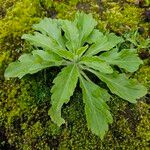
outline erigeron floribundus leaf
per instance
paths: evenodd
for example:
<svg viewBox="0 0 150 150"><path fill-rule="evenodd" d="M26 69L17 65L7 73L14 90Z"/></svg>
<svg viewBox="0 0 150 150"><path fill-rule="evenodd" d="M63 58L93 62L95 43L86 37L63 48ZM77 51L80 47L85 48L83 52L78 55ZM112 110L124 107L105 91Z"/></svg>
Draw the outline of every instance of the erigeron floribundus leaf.
<svg viewBox="0 0 150 150"><path fill-rule="evenodd" d="M60 24L62 29L65 33L64 33L66 40L67 38L66 46L69 50L70 51L74 53L80 46L79 43L80 42L79 39L79 31L77 27L74 22L73 22L66 20L60 20Z"/></svg>
<svg viewBox="0 0 150 150"><path fill-rule="evenodd" d="M51 90L52 94L51 98L51 102L52 106L49 111L49 115L51 116L52 121L56 123L59 126L66 122L64 120L61 116L61 109L63 104L66 103L66 105L69 101L71 96L72 96L76 86L78 79L78 71L76 66L74 65L70 65L66 67L62 69L62 70L53 81L54 85Z"/></svg>
<svg viewBox="0 0 150 150"><path fill-rule="evenodd" d="M35 56L37 56L44 60L45 61L51 62L49 61L54 62L55 62L63 60L63 59L56 54L52 52L48 52L41 50L33 50L31 53Z"/></svg>
<svg viewBox="0 0 150 150"><path fill-rule="evenodd" d="M110 96L106 90L101 88L90 80L86 71L89 71L97 76L101 81L105 83L112 93L132 103L135 103L137 99L145 95L147 91L145 87L136 82L132 79L128 79L123 73L116 73L116 69L114 65L124 69L129 72L133 72L137 70L142 62L138 57L136 51L132 49L121 49L120 45L124 41L122 37L118 37L113 33L104 34L95 28L97 24L96 20L91 16L93 15L78 12L75 17L74 21L63 20L59 19L44 18L41 22L32 27L37 31L33 34L26 34L21 37L34 46L34 50L29 54L22 54L17 61L9 64L4 75L7 78L14 77L18 77L20 78L27 74L32 74L48 67L57 66L65 66L53 81L54 84L51 90L52 95L51 98L51 107L48 113L49 113L51 120L59 126L66 122L61 115L61 109L64 103L67 104L72 96L78 81L78 76L80 79L80 84L82 91L88 128L102 139L103 139L104 135L108 129L108 125L112 123L112 119L107 102L110 98Z"/></svg>
<svg viewBox="0 0 150 150"><path fill-rule="evenodd" d="M105 38L103 33L96 29L94 29L91 34L90 34L86 40L86 42L88 42L90 44L95 43L101 40L104 40Z"/></svg>
<svg viewBox="0 0 150 150"><path fill-rule="evenodd" d="M81 45L79 46L83 46L83 45L86 41L87 38L93 30L97 24L97 21L93 18L91 14L86 15L82 12L80 13L76 13L75 19L74 23L75 22L77 27L79 31L79 35L80 43Z"/></svg>
<svg viewBox="0 0 150 150"><path fill-rule="evenodd" d="M80 47L78 50L77 48L76 55L78 55L78 57L81 57L85 52L88 48L88 45L87 45L83 47Z"/></svg>
<svg viewBox="0 0 150 150"><path fill-rule="evenodd" d="M34 35L28 34L24 34L22 37L22 39L26 39L28 41L33 45L37 47L40 47L49 52L52 52L66 59L71 59L73 58L73 54L71 52L64 49L61 49L63 48L59 46L56 41L54 41L45 35L41 34L42 33L35 32L35 34Z"/></svg>
<svg viewBox="0 0 150 150"><path fill-rule="evenodd" d="M136 100L141 97L147 93L147 89L143 86L141 84L137 83L137 81L132 79L128 79L125 74L117 74L119 73L107 74L108 75L99 72L91 71L93 73L101 79L99 80L101 80L106 83L109 88L111 91L113 93L117 95L125 100L126 100L132 103L136 103L137 102Z"/></svg>
<svg viewBox="0 0 150 150"><path fill-rule="evenodd" d="M101 80L105 82L111 91L111 92L128 101L132 103L135 103L137 99L141 97L147 93L147 89L143 86L135 81L136 80L129 79L124 75L126 74L120 74L104 75L105 74L101 75L100 73L99 77Z"/></svg>
<svg viewBox="0 0 150 150"><path fill-rule="evenodd" d="M112 49L114 50L110 51L104 53L100 55L100 58L104 60L109 64L116 65L121 68L125 69L127 71L132 72L136 71L139 67L139 65L143 64L142 60L138 57L137 51L134 49L124 49L119 52L118 53L118 49Z"/></svg>
<svg viewBox="0 0 150 150"><path fill-rule="evenodd" d="M82 58L80 63L86 65L86 66L94 69L95 70L97 70L104 73L109 73L107 74L112 73L113 73L113 69L103 60L96 56L92 56L90 57L86 56Z"/></svg>
<svg viewBox="0 0 150 150"><path fill-rule="evenodd" d="M52 53L51 54L47 52L40 50L35 50L31 52L33 53L31 54L24 54L19 57L18 61L10 63L6 70L5 71L5 75L4 73L5 78L9 79L11 77L17 77L21 78L25 75L28 74L32 74L37 72L48 67L54 66L58 66L62 64L62 58Z"/></svg>
<svg viewBox="0 0 150 150"><path fill-rule="evenodd" d="M95 55L102 51L107 51L111 49L116 46L118 46L116 45L123 42L123 38L119 37L112 33L110 34L109 34L102 36L103 35L99 34L100 37L94 42L93 40L94 45L93 43L92 45L88 50L86 53L86 55L90 56Z"/></svg>
<svg viewBox="0 0 150 150"><path fill-rule="evenodd" d="M30 44L35 46L36 47L40 47L44 49L45 50L53 51L55 53L60 49L61 49L63 48L59 46L56 41L55 41L48 36L44 34L38 32L34 32L34 35L30 34L24 34L22 37L22 39L24 39L29 42L30 42Z"/></svg>
<svg viewBox="0 0 150 150"><path fill-rule="evenodd" d="M102 140L105 134L107 130L108 132L108 125L113 122L113 119L110 113L108 105L107 106L106 101L108 101L110 97L106 90L105 90L101 88L95 84L91 82L85 80L84 78L80 77L80 83L82 90L83 96L83 100L85 104L85 111L87 122L88 128L91 129L92 132L97 135L98 135Z"/></svg>
<svg viewBox="0 0 150 150"><path fill-rule="evenodd" d="M62 37L61 32L61 28L60 28L58 20L54 19L44 18L40 23L33 25L33 27L34 29L39 31L45 35L47 35L54 41L58 44L60 48L65 49L65 44Z"/></svg>

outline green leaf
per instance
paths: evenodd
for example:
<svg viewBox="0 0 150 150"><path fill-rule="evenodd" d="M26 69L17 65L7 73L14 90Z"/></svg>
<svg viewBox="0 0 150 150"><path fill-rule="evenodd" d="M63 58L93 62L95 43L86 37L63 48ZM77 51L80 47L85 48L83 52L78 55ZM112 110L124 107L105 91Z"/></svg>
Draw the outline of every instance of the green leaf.
<svg viewBox="0 0 150 150"><path fill-rule="evenodd" d="M86 66L91 68L95 70L97 70L104 73L113 73L113 69L103 60L101 59L97 56L93 56L89 57L87 56L86 58L86 56L82 58L80 62L82 64L86 65Z"/></svg>
<svg viewBox="0 0 150 150"><path fill-rule="evenodd" d="M80 39L81 45L79 46L83 46L83 45L85 42L87 38L93 30L96 25L97 25L97 21L92 17L92 14L86 14L82 12L81 13L77 12L79 13L76 13L75 20L75 22L79 30L80 35Z"/></svg>
<svg viewBox="0 0 150 150"><path fill-rule="evenodd" d="M62 49L61 46L60 48L56 41L53 40L49 37L43 34L36 32L34 32L34 35L28 34L24 34L22 37L22 39L26 39L24 40L31 42L29 43L37 47L41 47L45 50L54 51L52 52L56 53L56 51Z"/></svg>
<svg viewBox="0 0 150 150"><path fill-rule="evenodd" d="M96 29L95 28L86 40L86 42L88 42L90 44L95 43L99 41L104 40L106 38L103 34L103 33Z"/></svg>
<svg viewBox="0 0 150 150"><path fill-rule="evenodd" d="M55 122L58 126L62 126L60 125L66 122L64 120L61 116L61 108L64 103L68 103L70 99L71 95L72 96L76 86L78 79L78 71L76 66L74 65L70 65L62 69L62 70L53 81L54 85L51 90L52 94L51 98L51 102L52 106L49 111L49 114L53 122Z"/></svg>
<svg viewBox="0 0 150 150"><path fill-rule="evenodd" d="M138 57L137 51L133 49L124 49L119 52L118 53L118 49L115 49L104 53L100 55L100 58L106 61L107 63L119 66L119 67L124 69L130 72L132 72L136 71L139 67L140 64L143 64L142 60Z"/></svg>
<svg viewBox="0 0 150 150"><path fill-rule="evenodd" d="M74 57L73 53L67 50L59 50L57 53L58 55L68 60L71 60L72 61Z"/></svg>
<svg viewBox="0 0 150 150"><path fill-rule="evenodd" d="M45 68L53 66L58 66L62 64L61 58L52 56L48 53L40 50L34 50L33 52L33 56L32 54L24 54L19 57L18 61L10 63L6 70L5 71L4 75L6 79L9 79L11 77L17 77L21 78L25 75L28 74L32 74L37 72Z"/></svg>
<svg viewBox="0 0 150 150"><path fill-rule="evenodd" d="M33 27L34 29L39 31L44 34L49 36L51 39L55 40L55 42L57 42L60 48L61 47L63 49L65 49L65 47L63 39L61 33L61 29L58 24L58 20L49 18L44 18L44 19L40 21L40 23L33 25Z"/></svg>
<svg viewBox="0 0 150 150"><path fill-rule="evenodd" d="M107 51L111 49L117 45L118 44L124 41L123 40L121 37L119 37L112 33L111 33L109 34L108 34L104 36L100 36L99 40L95 41L97 42L95 43L90 47L86 53L86 55L91 56L97 54L102 51Z"/></svg>
<svg viewBox="0 0 150 150"><path fill-rule="evenodd" d="M56 54L52 52L47 51L49 52L47 52L42 50L33 50L32 53L34 56L38 56L45 61L52 62L62 61L63 59Z"/></svg>
<svg viewBox="0 0 150 150"><path fill-rule="evenodd" d="M85 52L88 48L88 45L85 46L80 48L79 48L76 53L80 58Z"/></svg>
<svg viewBox="0 0 150 150"><path fill-rule="evenodd" d="M79 47L79 32L74 22L73 22L66 20L61 20L58 22L60 22L62 30L65 32L65 36L67 40L67 42L65 43L67 47L70 51L75 53L75 52Z"/></svg>
<svg viewBox="0 0 150 150"><path fill-rule="evenodd" d="M59 46L56 42L56 41L51 40L50 38L45 35L41 34L37 32L35 32L35 35L25 34L22 36L22 39L26 39L28 41L32 44L36 46L37 47L41 47L45 50L46 50L50 52L52 52L66 59L72 60L73 59L73 55L70 51L64 50L60 47Z"/></svg>
<svg viewBox="0 0 150 150"><path fill-rule="evenodd" d="M80 78L80 84L82 89L84 104L85 102L85 111L88 127L93 133L97 135L98 135L102 140L105 134L107 130L108 132L108 124L112 123L113 121L113 119L110 113L108 105L106 103L107 99L108 101L110 97L106 90L105 90L101 88L95 84L91 82L86 81L86 80L81 77Z"/></svg>
<svg viewBox="0 0 150 150"><path fill-rule="evenodd" d="M147 92L147 89L143 86L135 81L136 80L131 79L128 79L125 74L118 74L116 73L108 75L96 72L91 71L96 75L104 82L105 82L111 91L111 92L128 101L132 103L136 103L136 99L137 99L144 96Z"/></svg>

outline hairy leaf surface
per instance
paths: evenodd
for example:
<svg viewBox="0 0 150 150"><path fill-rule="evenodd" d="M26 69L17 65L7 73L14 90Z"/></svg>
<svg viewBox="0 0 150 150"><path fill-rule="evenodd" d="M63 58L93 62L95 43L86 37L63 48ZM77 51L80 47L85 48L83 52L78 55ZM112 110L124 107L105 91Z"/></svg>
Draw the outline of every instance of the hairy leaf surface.
<svg viewBox="0 0 150 150"><path fill-rule="evenodd" d="M88 45L85 46L80 48L79 48L76 53L80 58L85 52L88 48Z"/></svg>
<svg viewBox="0 0 150 150"><path fill-rule="evenodd" d="M97 25L97 21L93 18L91 14L86 14L82 12L81 13L77 13L75 18L75 22L79 30L80 37L80 41L81 45L79 46L83 46L83 45L87 38L93 30L96 25Z"/></svg>
<svg viewBox="0 0 150 150"><path fill-rule="evenodd" d="M46 18L44 18L40 23L33 25L33 28L38 31L39 31L44 34L47 35L56 42L57 42L57 43L59 46L60 47L63 49L65 48L65 45L63 39L61 35L61 28L59 26L58 20L54 19Z"/></svg>
<svg viewBox="0 0 150 150"><path fill-rule="evenodd" d="M73 54L69 51L65 50L60 47L59 46L56 42L52 40L48 37L45 35L41 34L37 32L35 32L35 35L25 34L22 36L22 38L27 40L28 41L32 44L38 47L42 47L43 49L48 51L51 52L52 52L66 59L71 59L73 58Z"/></svg>
<svg viewBox="0 0 150 150"><path fill-rule="evenodd" d="M87 57L89 56L85 57L87 56L83 57L80 63L83 64L84 64L88 67L92 68L101 72L108 73L112 73L113 71L113 69L104 61L98 57L97 56Z"/></svg>
<svg viewBox="0 0 150 150"><path fill-rule="evenodd" d="M34 35L30 34L24 34L22 37L22 39L26 39L24 40L31 42L29 43L37 47L41 47L45 50L53 51L55 53L59 50L63 48L59 47L59 46L56 41L55 41L49 37L45 35L38 32L34 32Z"/></svg>
<svg viewBox="0 0 150 150"><path fill-rule="evenodd" d="M128 101L132 103L136 103L136 99L137 99L143 96L147 93L147 89L143 86L135 81L136 80L131 79L128 79L125 74L118 74L116 73L109 75L104 74L100 73L96 73L97 76L104 82L105 82L111 91L111 92Z"/></svg>
<svg viewBox="0 0 150 150"><path fill-rule="evenodd" d="M37 56L44 60L44 61L55 62L63 60L63 59L56 54L52 52L48 52L41 50L33 50L32 53L34 56Z"/></svg>
<svg viewBox="0 0 150 150"><path fill-rule="evenodd" d="M76 66L74 65L70 65L62 69L62 70L53 81L54 85L51 90L52 95L51 98L51 102L52 106L49 111L49 115L51 116L52 121L56 123L58 126L62 126L60 125L66 122L64 120L61 116L61 108L64 103L68 103L70 99L71 95L72 96L76 86L78 79L78 71Z"/></svg>
<svg viewBox="0 0 150 150"><path fill-rule="evenodd" d="M119 66L119 67L124 69L130 72L132 72L136 71L139 67L139 65L143 63L141 59L139 58L137 53L136 50L128 49L124 49L119 52L117 51L119 50L115 49L114 50L106 52L100 55L100 58L106 61L107 63Z"/></svg>
<svg viewBox="0 0 150 150"><path fill-rule="evenodd" d="M90 44L95 43L101 40L104 40L106 38L103 33L96 29L95 28L86 40L86 42L88 42Z"/></svg>
<svg viewBox="0 0 150 150"><path fill-rule="evenodd" d="M28 74L32 74L37 72L45 68L53 66L58 66L62 64L62 59L60 57L53 55L52 55L47 52L40 50L36 50L31 52L33 53L31 54L24 54L19 57L18 61L10 63L6 70L4 75L7 79L11 77L17 77L21 78L25 75Z"/></svg>
<svg viewBox="0 0 150 150"><path fill-rule="evenodd" d="M72 52L76 53L75 52L79 47L79 41L80 43L79 38L79 31L74 22L73 22L66 20L65 21L63 20L60 21L61 27L65 33L65 36L68 41L66 43L67 48Z"/></svg>
<svg viewBox="0 0 150 150"><path fill-rule="evenodd" d="M116 34L110 33L112 34L108 34L104 36L100 36L99 40L96 41L88 50L86 54L86 55L91 56L97 54L102 51L107 51L111 49L117 45L119 43L123 42L123 39L122 38L115 35Z"/></svg>
<svg viewBox="0 0 150 150"><path fill-rule="evenodd" d="M93 133L97 135L98 135L102 140L104 136L106 131L108 130L108 124L112 123L113 119L110 113L109 108L105 101L109 100L109 95L106 90L103 89L98 86L97 85L82 78L80 78L80 82L83 94L83 100L85 104L85 111L88 127ZM106 95L107 97L107 98L105 97Z"/></svg>

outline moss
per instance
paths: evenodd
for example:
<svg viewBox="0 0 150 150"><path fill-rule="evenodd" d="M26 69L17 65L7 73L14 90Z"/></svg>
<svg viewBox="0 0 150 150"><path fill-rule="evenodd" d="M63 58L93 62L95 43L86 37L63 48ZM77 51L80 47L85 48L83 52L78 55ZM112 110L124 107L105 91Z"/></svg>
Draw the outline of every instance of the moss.
<svg viewBox="0 0 150 150"><path fill-rule="evenodd" d="M149 88L150 82L150 70L149 63L148 65L142 66L136 74L135 76L139 82L140 82Z"/></svg>
<svg viewBox="0 0 150 150"><path fill-rule="evenodd" d="M6 62L9 58L9 52L3 52L1 53L0 54L0 80L4 79L3 78L3 73L5 69L6 63Z"/></svg>
<svg viewBox="0 0 150 150"><path fill-rule="evenodd" d="M140 140L139 145L139 146L143 147L141 146L146 145L145 149L148 149L149 145L150 137L150 125L149 127L150 122L150 118L148 114L149 114L149 112L150 106L142 102L138 105L138 108L140 112L140 116L141 120L137 128L137 138Z"/></svg>
<svg viewBox="0 0 150 150"><path fill-rule="evenodd" d="M123 5L125 6L121 6L116 4L115 4L112 6L110 6L110 8L106 10L105 14L104 12L104 17L106 21L107 22L110 29L116 32L123 32L127 31L131 29L135 29L137 28L139 24L139 20L141 20L141 18L142 10L140 8L127 4Z"/></svg>
<svg viewBox="0 0 150 150"><path fill-rule="evenodd" d="M4 60L5 61L6 58L7 60L6 56L7 58L7 53L3 53L0 58L0 69L3 65Z"/></svg>
<svg viewBox="0 0 150 150"><path fill-rule="evenodd" d="M1 68L0 75L0 102L0 149L30 150L32 149L41 150L58 149L67 150L71 149L75 150L79 149L92 150L96 149L101 150L109 150L114 149L121 150L135 150L148 149L149 134L149 106L148 100L149 98L149 94L140 100L136 105L130 104L113 95L109 105L115 122L110 127L110 129L103 141L89 131L86 124L84 109L84 105L82 101L82 94L78 88L68 104L63 106L62 115L67 122L62 126L58 127L53 123L52 123L48 115L48 111L50 107L50 89L52 85L52 81L58 71L53 68L38 73L34 75L28 75L21 80L15 79L5 81L3 77L3 73L8 63L18 58L22 52L26 52L30 51L30 47L25 48L24 43L20 38L22 34L31 31L31 26L45 16L65 19L73 18L76 11L78 10L92 13L98 22L98 28L105 32L113 30L114 31L121 34L131 29L136 29L140 26L144 26L145 32L148 31L149 24L144 22L142 14L144 9L136 6L131 0L127 2L121 1L103 1L99 3L95 1L85 0L80 1L78 0L73 1L59 0L50 1L46 0L33 1L29 0L0 0L1 5L3 13L2 18L0 21L0 38L1 48L0 64ZM138 79L138 80L149 88L149 66L146 62L133 77Z"/></svg>
<svg viewBox="0 0 150 150"><path fill-rule="evenodd" d="M19 37L25 32L31 28L32 24L38 21L39 21L40 12L39 3L38 1L34 1L34 2L30 0L19 0L14 3L13 7L7 9L7 13L5 17L0 22L0 36L1 42L3 42L5 37L9 37L11 36L13 38ZM9 1L7 1L3 3L7 3ZM3 8L5 6L4 4ZM9 45L9 40L8 43ZM6 9L5 7L4 9ZM5 44L7 44L6 42Z"/></svg>

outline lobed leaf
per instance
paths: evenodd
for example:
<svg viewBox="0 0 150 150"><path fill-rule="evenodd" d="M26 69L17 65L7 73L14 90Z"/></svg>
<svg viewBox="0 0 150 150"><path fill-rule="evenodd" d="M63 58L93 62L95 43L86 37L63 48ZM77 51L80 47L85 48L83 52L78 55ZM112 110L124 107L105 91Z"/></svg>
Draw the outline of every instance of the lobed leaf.
<svg viewBox="0 0 150 150"><path fill-rule="evenodd" d="M60 48L65 49L65 45L61 34L61 29L59 25L58 20L49 18L44 18L44 19L40 21L40 23L33 25L33 28L36 30L41 32L42 34L47 35L56 42L58 43L56 44L58 44Z"/></svg>
<svg viewBox="0 0 150 150"><path fill-rule="evenodd" d="M73 54L71 52L61 48L56 42L57 41L54 41L45 35L41 34L42 33L35 32L35 35L25 34L22 36L22 39L25 39L31 43L29 44L35 45L37 47L41 47L45 50L50 51L48 52L52 52L66 59L72 60L73 58Z"/></svg>
<svg viewBox="0 0 150 150"><path fill-rule="evenodd" d="M130 72L132 72L136 71L139 67L140 64L143 64L142 60L138 57L137 51L132 49L124 49L119 52L118 53L118 49L113 49L113 50L106 52L100 55L99 57L104 60L109 64L117 65L117 66L126 70Z"/></svg>
<svg viewBox="0 0 150 150"><path fill-rule="evenodd" d="M10 63L6 70L5 71L4 75L6 79L9 79L11 77L17 77L21 78L25 75L28 74L32 74L37 72L45 68L53 66L58 66L62 64L62 60L59 57L53 56L47 52L40 50L35 50L31 53L33 54L24 54L19 57L18 61Z"/></svg>
<svg viewBox="0 0 150 150"><path fill-rule="evenodd" d="M56 54L52 52L47 51L49 52L47 52L42 50L33 50L31 53L35 56L39 56L40 57L45 61L53 62L62 61L63 59Z"/></svg>
<svg viewBox="0 0 150 150"><path fill-rule="evenodd" d="M114 72L112 68L115 65L126 70L126 71L133 72L137 70L142 61L138 57L135 50L124 49L120 51L116 48L120 43L124 41L123 38L119 37L112 33L104 35L100 30L94 29L97 24L96 20L89 14L80 13L78 12L75 17L75 21L70 21L66 20L45 18L39 23L33 26L36 31L34 35L28 34L23 35L22 38L30 42L37 50L32 51L31 54L24 54L19 57L18 61L9 64L5 72L5 78L16 77L20 78L27 74L33 74L47 67L65 65L65 66L54 80L54 84L51 90L52 95L51 98L51 102L52 106L48 112L53 122L59 126L65 122L61 115L61 109L64 103L68 103L70 98L73 94L79 77L82 90L88 127L91 131L102 139L103 139L105 133L108 129L108 126L113 120L106 102L111 98L107 91L101 88L90 80L85 73L84 70L88 70L97 76L102 81L106 83L111 92L132 103L135 103L137 99L145 95L147 91L146 88L133 80L126 77L125 74L119 74ZM102 55L98 56L100 52Z"/></svg>
<svg viewBox="0 0 150 150"><path fill-rule="evenodd" d="M78 79L78 71L76 66L74 65L70 65L66 67L62 69L62 70L53 81L54 85L51 90L52 95L51 98L51 102L52 106L49 111L49 114L53 122L60 126L64 123L65 123L64 119L61 116L61 108L64 103L68 103L70 99L71 95L72 96L76 86Z"/></svg>
<svg viewBox="0 0 150 150"><path fill-rule="evenodd" d="M113 119L110 113L108 105L106 103L107 99L108 101L110 97L106 90L105 90L101 88L95 84L91 82L87 81L81 77L80 78L80 85L82 89L83 96L83 100L85 104L85 111L88 128L91 129L92 132L97 135L98 135L102 140L105 134L107 130L108 132L108 124L109 124L113 122Z"/></svg>
<svg viewBox="0 0 150 150"><path fill-rule="evenodd" d="M87 38L93 30L96 25L97 25L97 21L92 17L92 14L86 14L82 12L81 13L77 12L79 13L76 13L75 20L76 21L74 21L77 26L79 30L80 38L79 36L80 40L81 45L79 46L83 46L86 41Z"/></svg>
<svg viewBox="0 0 150 150"><path fill-rule="evenodd" d="M117 95L125 100L126 100L132 103L136 103L136 99L137 99L144 96L147 92L147 89L143 86L135 81L136 80L130 79L128 79L125 74L120 74L116 73L107 75L99 72L100 73L93 71L92 72L96 75L104 82L105 82L111 91L113 93Z"/></svg>
<svg viewBox="0 0 150 150"><path fill-rule="evenodd" d="M34 45L36 47L40 47L44 49L45 50L54 51L52 52L56 53L56 51L62 49L61 46L60 48L56 41L53 40L49 37L45 35L38 32L34 32L34 35L28 34L24 34L22 37L22 39L26 39L25 40L30 42L30 44Z"/></svg>
<svg viewBox="0 0 150 150"><path fill-rule="evenodd" d="M80 48L79 47L79 33L78 29L75 24L76 23L66 20L60 20L60 23L61 27L65 34L66 40L67 38L66 46L69 50L70 51L74 53L75 53L76 49Z"/></svg>
<svg viewBox="0 0 150 150"><path fill-rule="evenodd" d="M86 55L90 56L95 55L102 51L107 51L111 49L117 45L118 44L124 41L123 40L122 38L117 36L113 33L109 33L111 34L108 34L104 36L100 35L100 39L99 37L97 41L96 39L96 42L90 47L86 53Z"/></svg>

